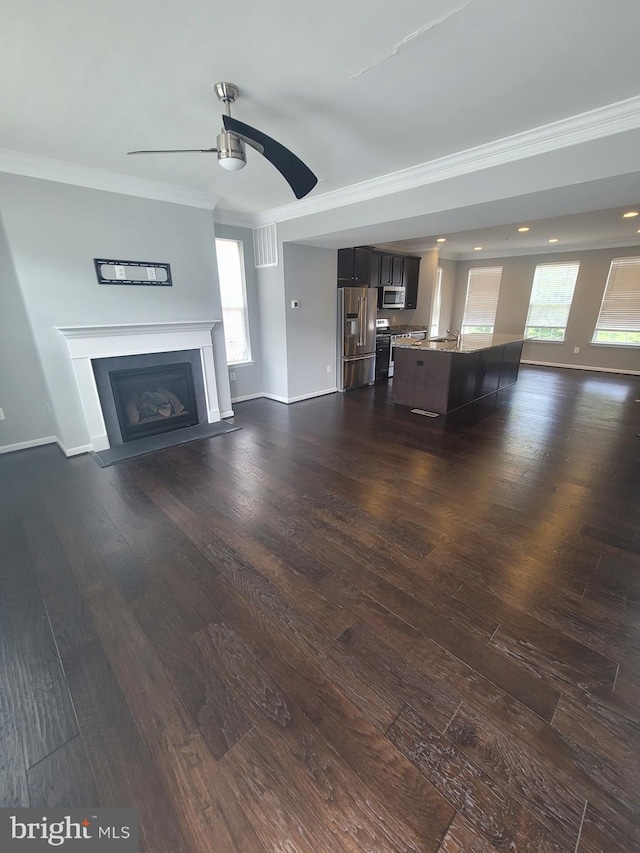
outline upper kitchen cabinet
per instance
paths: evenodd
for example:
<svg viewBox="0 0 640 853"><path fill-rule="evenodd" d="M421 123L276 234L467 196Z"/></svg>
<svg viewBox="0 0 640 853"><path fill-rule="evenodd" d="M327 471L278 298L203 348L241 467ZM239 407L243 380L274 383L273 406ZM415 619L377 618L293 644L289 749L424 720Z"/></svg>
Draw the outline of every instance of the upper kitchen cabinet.
<svg viewBox="0 0 640 853"><path fill-rule="evenodd" d="M414 309L417 307L420 258L418 257L405 256L403 259L403 264L402 283L405 288L405 309Z"/></svg>
<svg viewBox="0 0 640 853"><path fill-rule="evenodd" d="M338 249L338 287L353 286L370 286L371 249L367 247L357 247L353 248Z"/></svg>
<svg viewBox="0 0 640 853"><path fill-rule="evenodd" d="M402 256L382 253L380 259L380 274L379 285L384 286L392 285L401 286L403 278L403 265L404 257Z"/></svg>
<svg viewBox="0 0 640 853"><path fill-rule="evenodd" d="M381 283L381 269L382 253L372 250L370 258L370 279L369 286L373 288L378 288Z"/></svg>

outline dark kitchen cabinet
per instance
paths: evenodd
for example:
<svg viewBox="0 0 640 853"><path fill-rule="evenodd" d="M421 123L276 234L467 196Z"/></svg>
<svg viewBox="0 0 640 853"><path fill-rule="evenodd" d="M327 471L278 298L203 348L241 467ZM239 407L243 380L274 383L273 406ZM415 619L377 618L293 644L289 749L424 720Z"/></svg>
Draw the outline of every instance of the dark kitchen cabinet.
<svg viewBox="0 0 640 853"><path fill-rule="evenodd" d="M380 285L390 285L392 282L392 256L388 254L382 254L380 262Z"/></svg>
<svg viewBox="0 0 640 853"><path fill-rule="evenodd" d="M403 270L402 283L405 288L405 309L415 309L417 306L418 292L418 285L420 262L420 257L415 257L405 256L403 259Z"/></svg>
<svg viewBox="0 0 640 853"><path fill-rule="evenodd" d="M381 275L381 266L382 254L379 252L372 251L370 257L370 275L369 286L373 288L378 288L381 283L380 277Z"/></svg>
<svg viewBox="0 0 640 853"><path fill-rule="evenodd" d="M400 286L403 282L404 257L393 255L391 263L391 284Z"/></svg>
<svg viewBox="0 0 640 853"><path fill-rule="evenodd" d="M338 287L351 286L370 286L370 271L371 249L367 247L355 247L355 248L338 249Z"/></svg>

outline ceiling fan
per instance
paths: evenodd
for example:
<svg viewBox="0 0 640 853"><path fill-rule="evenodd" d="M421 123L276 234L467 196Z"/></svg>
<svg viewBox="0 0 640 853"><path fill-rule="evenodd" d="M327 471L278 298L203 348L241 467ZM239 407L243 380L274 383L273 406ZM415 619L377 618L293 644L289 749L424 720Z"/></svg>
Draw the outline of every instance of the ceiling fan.
<svg viewBox="0 0 640 853"><path fill-rule="evenodd" d="M317 183L317 177L296 155L275 140L258 130L233 118L230 113L230 104L238 98L239 90L235 84L221 82L215 84L214 89L219 100L225 104L226 113L222 116L224 128L218 135L216 141L217 147L206 149L168 149L132 151L127 154L180 153L217 153L219 164L228 171L238 171L246 165L245 143L261 153L282 175L289 184L298 200L307 195Z"/></svg>

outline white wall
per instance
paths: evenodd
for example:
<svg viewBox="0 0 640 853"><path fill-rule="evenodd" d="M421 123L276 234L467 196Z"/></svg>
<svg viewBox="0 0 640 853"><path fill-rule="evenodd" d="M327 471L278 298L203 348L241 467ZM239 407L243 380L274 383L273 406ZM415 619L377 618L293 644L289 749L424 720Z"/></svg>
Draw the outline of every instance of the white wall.
<svg viewBox="0 0 640 853"><path fill-rule="evenodd" d="M640 371L640 348L593 345L591 340L599 311L612 258L640 255L640 247L595 250L557 253L475 261L459 261L458 266L453 324L459 329L462 321L469 268L485 266L503 266L495 329L499 333L520 333L524 330L536 264L544 263L578 261L580 265L571 311L568 320L565 342L526 342L523 349L523 359L550 364L600 368L608 370L621 370ZM575 347L581 348L579 353L573 353Z"/></svg>
<svg viewBox="0 0 640 853"><path fill-rule="evenodd" d="M70 452L87 446L88 436L65 340L56 330L55 326L221 319L213 215L210 211L8 174L0 174L0 202L15 266L35 338L58 425L58 435L64 447ZM95 257L170 262L173 287L98 285L92 261ZM222 412L232 410L222 324L213 331L220 407Z"/></svg>
<svg viewBox="0 0 640 853"><path fill-rule="evenodd" d="M252 229L250 229L216 223L216 238L224 238L240 241L243 247L249 333L251 352L251 363L229 366L229 373L235 374L235 380L229 382L233 401L258 395L263 392L262 364L263 364L261 337L260 307L258 293L258 283L255 266Z"/></svg>
<svg viewBox="0 0 640 853"><path fill-rule="evenodd" d="M34 443L51 438L56 432L53 418L47 408L49 396L23 299L4 228L0 219L0 407L4 409L5 420L0 421L0 450L18 449L20 445Z"/></svg>
<svg viewBox="0 0 640 853"><path fill-rule="evenodd" d="M337 274L337 254L336 250L285 243L283 257L284 270L287 354L288 400L336 390ZM291 300L299 300L300 308L291 308Z"/></svg>

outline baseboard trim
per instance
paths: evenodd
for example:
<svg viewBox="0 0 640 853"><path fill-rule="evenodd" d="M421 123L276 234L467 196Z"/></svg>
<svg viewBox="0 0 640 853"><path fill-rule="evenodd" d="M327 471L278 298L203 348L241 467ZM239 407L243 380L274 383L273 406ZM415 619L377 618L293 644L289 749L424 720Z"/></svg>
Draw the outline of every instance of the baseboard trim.
<svg viewBox="0 0 640 853"><path fill-rule="evenodd" d="M60 439L56 436L55 441L63 453L67 457L88 453L94 450L93 444L89 443L89 444L68 448L64 445Z"/></svg>
<svg viewBox="0 0 640 853"><path fill-rule="evenodd" d="M287 402L292 403L330 394L337 393L337 387L334 387L311 393L288 398Z"/></svg>
<svg viewBox="0 0 640 853"><path fill-rule="evenodd" d="M0 446L0 454L8 453L45 445L58 442L56 436L48 436L42 438L25 441L2 446Z"/></svg>
<svg viewBox="0 0 640 853"><path fill-rule="evenodd" d="M562 368L575 369L579 370L632 375L640 375L640 371L618 368L611 368L596 366L579 365L564 363L554 363L542 361L537 361L526 359L521 359L521 364L530 364L528 365Z"/></svg>
<svg viewBox="0 0 640 853"><path fill-rule="evenodd" d="M230 418L234 416L234 414L233 410L227 410L229 411L222 412L221 415L221 419L223 419Z"/></svg>
<svg viewBox="0 0 640 853"><path fill-rule="evenodd" d="M286 404L290 404L338 392L337 386L331 388L293 397L288 397L288 398L277 395L271 394L265 392L260 396Z"/></svg>
<svg viewBox="0 0 640 853"><path fill-rule="evenodd" d="M242 402L254 399L262 398L266 396L262 391L258 393L251 394L245 395L241 395L236 397L232 397L231 401L233 405L233 403Z"/></svg>

